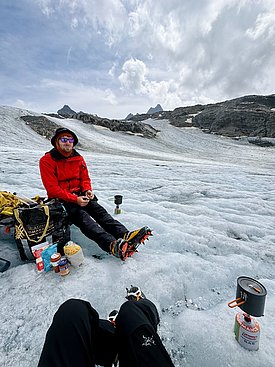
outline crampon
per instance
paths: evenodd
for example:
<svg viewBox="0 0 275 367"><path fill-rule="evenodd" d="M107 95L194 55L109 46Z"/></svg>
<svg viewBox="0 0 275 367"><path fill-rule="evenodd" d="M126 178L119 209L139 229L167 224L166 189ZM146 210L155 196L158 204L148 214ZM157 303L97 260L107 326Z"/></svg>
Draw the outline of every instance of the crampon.
<svg viewBox="0 0 275 367"><path fill-rule="evenodd" d="M146 226L147 227L143 227L138 230L127 233L124 237L125 242L123 248L122 253L123 251L123 256L122 260L124 260L128 257L130 257L136 252L138 252L138 247L148 239L149 239L149 236L152 236L152 232L150 228Z"/></svg>

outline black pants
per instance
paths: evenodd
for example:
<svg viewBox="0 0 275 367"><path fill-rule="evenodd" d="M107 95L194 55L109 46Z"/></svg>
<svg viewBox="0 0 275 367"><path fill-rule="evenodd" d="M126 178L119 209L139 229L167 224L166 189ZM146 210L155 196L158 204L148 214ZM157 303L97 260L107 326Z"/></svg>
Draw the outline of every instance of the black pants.
<svg viewBox="0 0 275 367"><path fill-rule="evenodd" d="M174 367L173 363L162 342L157 332L157 325L159 321L159 318L157 310L154 304L150 301L146 299L138 301L128 301L122 305L116 320L117 328L116 330L119 342L118 347L119 367Z"/></svg>
<svg viewBox="0 0 275 367"><path fill-rule="evenodd" d="M89 238L97 243L104 251L109 252L110 250L110 244L114 239L122 238L124 234L128 231L126 227L118 221L113 218L96 200L91 200L84 208L78 205L73 203L69 203L65 202L64 206L72 223L79 227L82 233Z"/></svg>
<svg viewBox="0 0 275 367"><path fill-rule="evenodd" d="M62 304L54 316L52 323L47 333L45 341L38 365L38 367L92 367L99 365L107 367L111 367L117 355L117 345L114 326L108 320L100 320L97 312L88 302L77 299L71 299Z"/></svg>
<svg viewBox="0 0 275 367"><path fill-rule="evenodd" d="M148 300L143 304L139 301L128 301L123 304L117 317L117 325L116 330L109 321L99 319L97 312L93 309L89 303L81 300L72 299L65 302L59 309L54 316L52 324L47 333L43 349L39 360L38 367L93 367L96 365L110 367L115 360L118 352L119 363L119 367L174 367L172 362L156 331L156 325L153 325L155 317L151 315L156 310L154 305ZM141 312L136 312L136 308L140 308ZM131 320L130 327L127 320Z"/></svg>

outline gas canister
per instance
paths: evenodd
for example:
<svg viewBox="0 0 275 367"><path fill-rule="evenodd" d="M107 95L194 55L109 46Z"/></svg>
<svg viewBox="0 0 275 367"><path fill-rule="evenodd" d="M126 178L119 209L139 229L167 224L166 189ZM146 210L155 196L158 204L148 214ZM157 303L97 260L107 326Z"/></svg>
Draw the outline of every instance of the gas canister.
<svg viewBox="0 0 275 367"><path fill-rule="evenodd" d="M260 326L258 322L253 318L249 315L245 313L240 312L235 316L234 332L236 339L241 346L249 350L258 350L259 348L260 330Z"/></svg>

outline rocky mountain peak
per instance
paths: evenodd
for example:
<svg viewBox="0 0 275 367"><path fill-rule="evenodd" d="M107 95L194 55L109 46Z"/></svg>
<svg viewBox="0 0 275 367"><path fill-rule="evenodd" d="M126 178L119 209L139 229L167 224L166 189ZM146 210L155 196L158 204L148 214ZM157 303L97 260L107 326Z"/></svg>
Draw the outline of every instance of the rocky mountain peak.
<svg viewBox="0 0 275 367"><path fill-rule="evenodd" d="M157 104L154 108L152 107L151 106L147 112L147 114L153 114L157 112L162 112L163 110L160 104Z"/></svg>
<svg viewBox="0 0 275 367"><path fill-rule="evenodd" d="M62 116L66 118L72 117L76 112L69 107L68 105L64 105L62 108L57 111L58 115Z"/></svg>

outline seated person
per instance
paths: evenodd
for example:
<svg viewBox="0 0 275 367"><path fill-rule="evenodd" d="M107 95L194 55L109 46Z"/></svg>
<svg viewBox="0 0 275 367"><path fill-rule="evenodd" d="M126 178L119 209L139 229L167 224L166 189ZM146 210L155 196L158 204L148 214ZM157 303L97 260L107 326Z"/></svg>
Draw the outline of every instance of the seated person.
<svg viewBox="0 0 275 367"><path fill-rule="evenodd" d="M151 233L151 231L147 226L130 232L125 226L115 219L98 203L97 199L92 190L91 180L89 176L87 165L84 159L73 147L79 142L76 134L67 128L58 128L51 140L51 142L54 148L45 154L40 160L40 169L41 177L49 198L57 198L62 201L72 223L76 225L87 237L94 241L104 250L123 260L133 255L136 251L137 246L146 240Z"/></svg>

